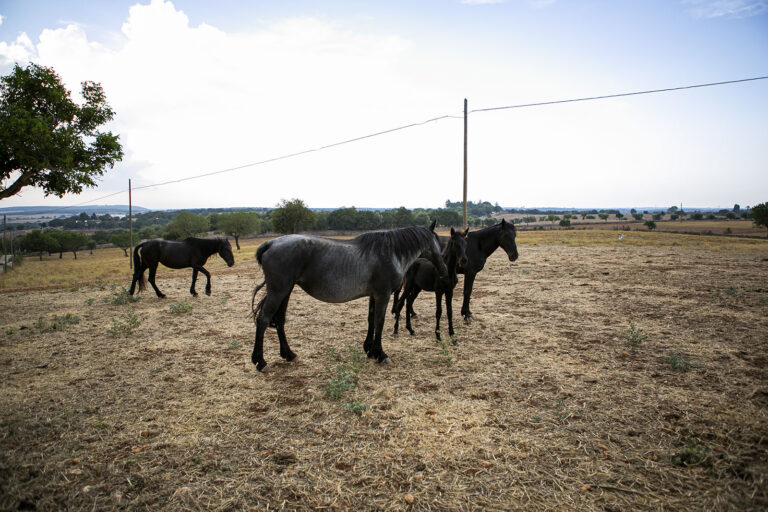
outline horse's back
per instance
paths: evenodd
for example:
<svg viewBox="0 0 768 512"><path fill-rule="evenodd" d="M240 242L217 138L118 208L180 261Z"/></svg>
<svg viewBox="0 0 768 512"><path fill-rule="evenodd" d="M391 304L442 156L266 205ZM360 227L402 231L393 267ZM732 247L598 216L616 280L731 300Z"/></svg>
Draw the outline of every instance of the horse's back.
<svg viewBox="0 0 768 512"><path fill-rule="evenodd" d="M374 267L351 243L326 238L303 235L287 235L271 241L260 254L261 258L260 262L268 284L274 287L297 284L310 295L325 302L347 302L370 294L370 282Z"/></svg>

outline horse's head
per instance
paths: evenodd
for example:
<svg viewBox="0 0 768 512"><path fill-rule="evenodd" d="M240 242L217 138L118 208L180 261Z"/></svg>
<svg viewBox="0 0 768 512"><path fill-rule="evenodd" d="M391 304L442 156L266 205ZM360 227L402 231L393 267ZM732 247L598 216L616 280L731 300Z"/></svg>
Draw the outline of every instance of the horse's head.
<svg viewBox="0 0 768 512"><path fill-rule="evenodd" d="M448 243L447 249L460 267L464 267L467 263L467 259L466 250L467 246L466 237L469 231L468 227L464 232L459 232L452 228L451 227L450 235L450 239Z"/></svg>
<svg viewBox="0 0 768 512"><path fill-rule="evenodd" d="M218 248L218 253L221 258L224 259L228 266L230 267L234 265L234 258L230 242L224 238L220 240Z"/></svg>
<svg viewBox="0 0 768 512"><path fill-rule="evenodd" d="M515 239L516 239L516 229L513 223L509 223L504 219L501 220L501 228L498 235L498 243L506 253L510 261L514 262L518 257L518 252Z"/></svg>
<svg viewBox="0 0 768 512"><path fill-rule="evenodd" d="M434 230L436 225L436 218L429 227L431 236L432 234L430 247L423 251L423 255L433 264L438 271L439 276L443 278L448 275L448 270L442 257L441 252L439 237Z"/></svg>

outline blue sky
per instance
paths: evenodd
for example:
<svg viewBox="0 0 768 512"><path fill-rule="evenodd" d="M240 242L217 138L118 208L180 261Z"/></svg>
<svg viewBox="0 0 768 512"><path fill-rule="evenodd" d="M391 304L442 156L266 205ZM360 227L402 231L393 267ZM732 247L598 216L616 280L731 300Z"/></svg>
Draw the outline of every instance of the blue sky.
<svg viewBox="0 0 768 512"><path fill-rule="evenodd" d="M104 176L98 188L61 200L27 189L0 206L127 203L127 192L99 200L127 188L129 177L135 188L133 203L150 208L272 206L282 199L301 198L311 207L436 207L461 197L463 121L455 117L275 162L168 185L148 186L254 163L445 115L460 116L464 97L472 109L647 90L768 75L768 0L658 0L630 1L549 0L381 2L90 1L1 1L0 6L0 74L29 61L53 67L73 92L84 79L101 82L117 116L109 128L120 135L127 157ZM713 206L751 205L768 200L768 80L659 94L526 109L472 113L469 119L469 198L518 207Z"/></svg>

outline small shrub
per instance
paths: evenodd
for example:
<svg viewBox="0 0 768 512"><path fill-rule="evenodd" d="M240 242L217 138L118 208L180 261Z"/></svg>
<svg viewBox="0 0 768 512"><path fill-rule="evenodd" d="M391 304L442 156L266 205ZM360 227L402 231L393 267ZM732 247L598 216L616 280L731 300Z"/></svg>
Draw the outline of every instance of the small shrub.
<svg viewBox="0 0 768 512"><path fill-rule="evenodd" d="M136 314L131 307L120 318L112 320L112 326L108 332L115 336L127 336L131 334L140 326L144 319L144 317Z"/></svg>
<svg viewBox="0 0 768 512"><path fill-rule="evenodd" d="M94 303L94 299L92 298L87 298L85 302L86 306L92 306Z"/></svg>
<svg viewBox="0 0 768 512"><path fill-rule="evenodd" d="M629 327L619 335L630 347L634 351L643 343L647 340L648 336L642 329L637 327L633 321L629 321Z"/></svg>
<svg viewBox="0 0 768 512"><path fill-rule="evenodd" d="M671 353L663 357L663 360L669 364L673 370L683 372L687 371L693 366L690 360L683 355L676 353Z"/></svg>
<svg viewBox="0 0 768 512"><path fill-rule="evenodd" d="M723 291L727 296L732 297L738 297L739 295L738 291L731 287L729 287L723 290Z"/></svg>
<svg viewBox="0 0 768 512"><path fill-rule="evenodd" d="M115 291L114 283L112 289L114 293L111 299L106 299L113 305L124 305L134 303L139 301L140 297L130 295L124 287L119 290Z"/></svg>
<svg viewBox="0 0 768 512"><path fill-rule="evenodd" d="M442 362L448 366L451 366L454 362L453 355L449 347L449 343L455 344L455 336L451 336L450 342L443 339L438 340L439 345L441 354L441 358Z"/></svg>
<svg viewBox="0 0 768 512"><path fill-rule="evenodd" d="M46 329L46 325L44 320L42 316L39 316L35 323L33 324L33 328L40 331L45 331Z"/></svg>
<svg viewBox="0 0 768 512"><path fill-rule="evenodd" d="M369 405L362 403L357 400L353 400L355 401L345 403L342 407L346 410L351 412L357 415L361 415L363 412L369 408Z"/></svg>
<svg viewBox="0 0 768 512"><path fill-rule="evenodd" d="M241 341L237 339L234 339L230 341L230 342L227 349L230 350L236 349L237 348L241 345Z"/></svg>
<svg viewBox="0 0 768 512"><path fill-rule="evenodd" d="M80 322L80 318L76 316L71 313L66 313L65 315L59 316L54 316L51 326L52 330L62 330L65 326L78 324Z"/></svg>
<svg viewBox="0 0 768 512"><path fill-rule="evenodd" d="M698 444L693 440L688 440L684 448L673 456L671 460L673 465L686 467L691 466L702 465L708 461L708 448Z"/></svg>
<svg viewBox="0 0 768 512"><path fill-rule="evenodd" d="M339 399L342 394L355 388L358 381L358 375L362 369L365 361L364 356L358 351L354 345L349 345L345 350L347 354L346 358L342 359L340 354L337 354L333 349L328 352L332 359L340 362L336 366L335 371L335 375L325 384L324 388L325 396L334 399Z"/></svg>
<svg viewBox="0 0 768 512"><path fill-rule="evenodd" d="M171 313L180 315L187 314L191 314L193 310L193 306L185 300L169 304L169 309Z"/></svg>

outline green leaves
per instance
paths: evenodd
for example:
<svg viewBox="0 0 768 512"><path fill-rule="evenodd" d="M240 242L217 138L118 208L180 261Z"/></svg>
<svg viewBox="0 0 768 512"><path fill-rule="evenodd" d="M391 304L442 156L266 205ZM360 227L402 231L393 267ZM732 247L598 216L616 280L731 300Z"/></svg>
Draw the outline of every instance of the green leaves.
<svg viewBox="0 0 768 512"><path fill-rule="evenodd" d="M73 102L69 93L53 69L30 63L25 69L17 65L11 74L0 78L0 180L5 188L0 188L0 199L13 196L26 186L41 187L46 194L61 197L67 193L81 193L84 187L95 187L94 178L99 177L124 156L117 134L97 131L100 126L114 118L114 111L110 108L100 84L93 82L83 82L82 93L85 103L81 106Z"/></svg>

